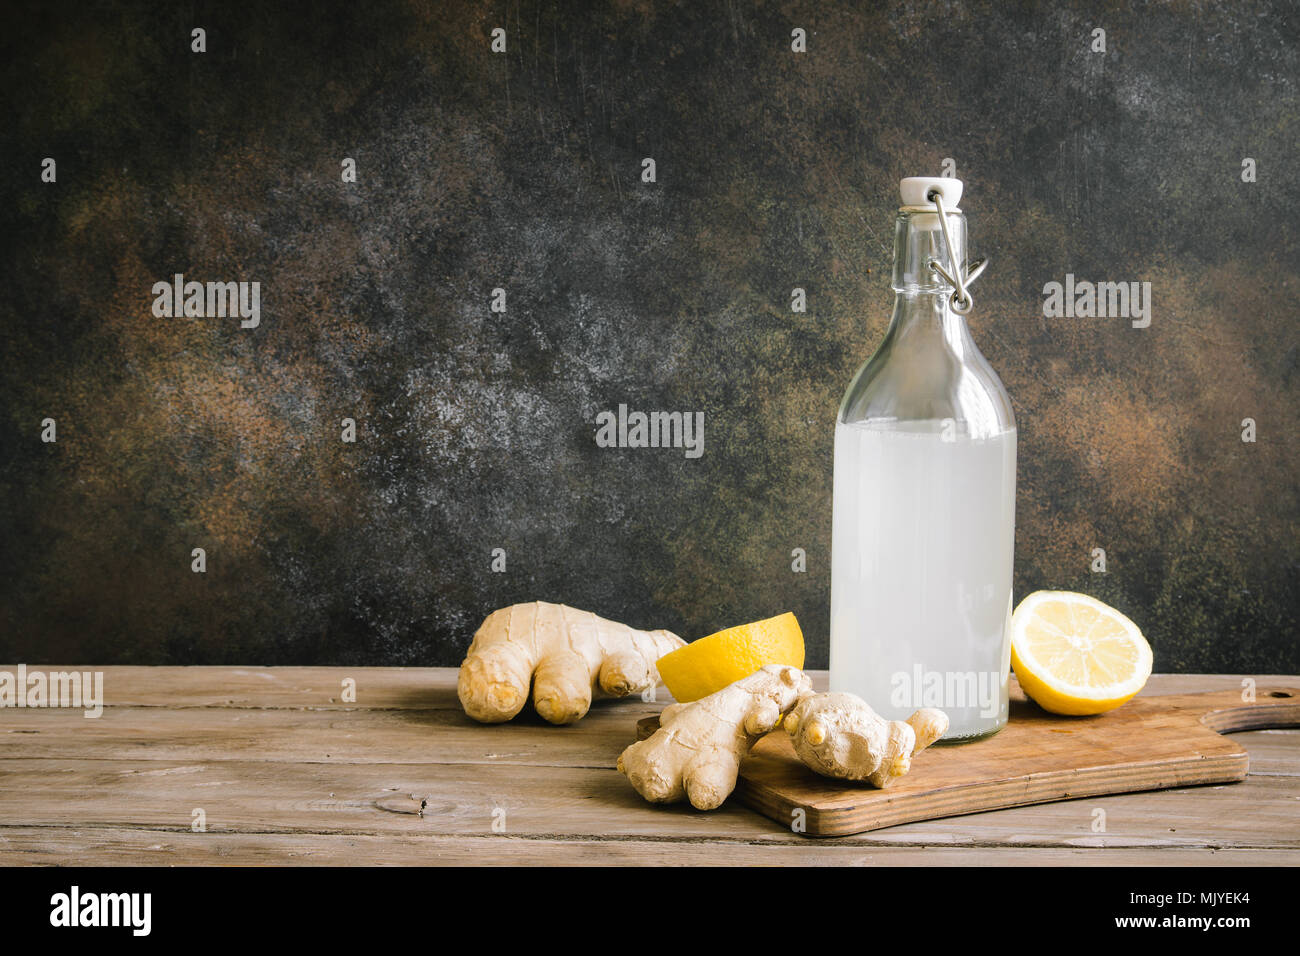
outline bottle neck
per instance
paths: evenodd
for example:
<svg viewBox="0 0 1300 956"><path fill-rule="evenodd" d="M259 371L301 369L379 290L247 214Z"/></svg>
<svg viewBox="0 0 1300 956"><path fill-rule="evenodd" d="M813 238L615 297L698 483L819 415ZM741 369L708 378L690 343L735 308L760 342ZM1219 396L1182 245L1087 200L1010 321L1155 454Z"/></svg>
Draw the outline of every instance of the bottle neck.
<svg viewBox="0 0 1300 956"><path fill-rule="evenodd" d="M949 210L946 215L948 231L958 262L953 264L940 223L940 218L937 212L921 212L904 209L899 212L896 222L892 287L898 293L939 294L952 292L951 288L939 273L930 268L930 261L935 259L948 275L958 275L957 269L965 265L967 234L965 216L958 210Z"/></svg>
<svg viewBox="0 0 1300 956"><path fill-rule="evenodd" d="M937 213L900 210L896 223L892 287L897 295L889 333L891 338L912 339L917 346L927 339L941 339L957 357L964 356L973 346L964 317L951 309L952 288L942 276L929 266L935 260L949 274L956 274ZM947 216L948 231L959 263L964 264L966 256L966 221L961 211L948 211Z"/></svg>

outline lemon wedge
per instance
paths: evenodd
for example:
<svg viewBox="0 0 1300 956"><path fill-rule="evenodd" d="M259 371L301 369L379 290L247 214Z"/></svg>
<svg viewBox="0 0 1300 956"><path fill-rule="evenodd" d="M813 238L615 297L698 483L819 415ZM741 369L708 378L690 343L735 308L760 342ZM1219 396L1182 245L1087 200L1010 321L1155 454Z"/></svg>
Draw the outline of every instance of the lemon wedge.
<svg viewBox="0 0 1300 956"><path fill-rule="evenodd" d="M690 702L712 694L770 664L791 665L802 669L805 657L803 636L795 615L788 612L775 617L727 629L697 640L658 659L656 666L666 686L678 702Z"/></svg>
<svg viewBox="0 0 1300 956"><path fill-rule="evenodd" d="M1114 709L1136 695L1145 684L1152 670L1152 650L1137 625L1119 611L1089 596L1068 591L1037 591L1024 598L1012 616L1011 665L1024 692L1047 712L1068 715L1092 715Z"/></svg>

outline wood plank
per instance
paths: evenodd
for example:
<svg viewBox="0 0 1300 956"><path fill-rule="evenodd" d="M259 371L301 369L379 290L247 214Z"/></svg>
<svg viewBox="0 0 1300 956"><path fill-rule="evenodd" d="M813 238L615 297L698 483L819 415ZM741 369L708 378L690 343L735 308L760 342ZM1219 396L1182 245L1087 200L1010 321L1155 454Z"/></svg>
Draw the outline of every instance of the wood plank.
<svg viewBox="0 0 1300 956"><path fill-rule="evenodd" d="M99 757L192 762L233 760L431 763L509 763L518 765L615 767L618 755L632 741L637 719L658 713L658 706L635 701L611 701L577 725L554 727L532 714L507 724L482 726L455 709L295 709L110 707L97 719L87 719L79 711L40 709L0 710L0 760L27 757L90 759Z"/></svg>
<svg viewBox="0 0 1300 956"><path fill-rule="evenodd" d="M636 701L608 701L576 726L554 728L533 715L502 725L478 725L456 710L390 710L202 708L112 707L97 719L86 719L77 711L40 709L0 710L0 761L25 757L95 759L103 757L190 762L237 760L423 763L469 763L613 767L619 754L632 740L637 720L656 715L660 706ZM1300 731L1256 731L1231 737L1239 743L1258 747L1251 764L1257 771L1300 774Z"/></svg>
<svg viewBox="0 0 1300 956"><path fill-rule="evenodd" d="M194 808L202 808L209 832L313 832L317 833L491 835L498 819L511 836L580 836L591 839L737 840L768 843L803 843L807 838L747 810L735 801L707 814L683 805L666 807L648 804L614 770L478 765L271 763L260 761L187 764L113 760L9 760L0 765L0 829L16 826L96 826L189 829ZM910 824L846 838L876 845L1240 847L1253 846L1300 847L1295 780L1263 775L1235 785L1089 799ZM1105 811L1105 832L1094 832L1098 808Z"/></svg>
<svg viewBox="0 0 1300 956"><path fill-rule="evenodd" d="M309 707L348 709L460 709L455 693L457 669L452 667L315 667L147 666L43 665L28 663L30 669L103 671L107 707L250 707L254 708ZM1153 674L1141 696L1235 689L1241 687L1242 676ZM342 702L342 681L349 677L357 681L358 700L354 703ZM827 689L828 671L810 670L816 690ZM1300 675L1277 675L1254 680L1287 683L1300 682ZM662 685L659 689L659 707L673 700ZM0 664L0 670L15 671L17 664Z"/></svg>
<svg viewBox="0 0 1300 956"><path fill-rule="evenodd" d="M456 692L457 668L349 667L262 667L195 666L177 667L123 666L98 667L82 665L39 668L60 671L103 671L105 707L163 707L178 709L195 707L363 709L461 709ZM354 681L355 701L344 701L344 680ZM17 665L0 665L0 671L14 672ZM657 693L668 695L662 685Z"/></svg>
<svg viewBox="0 0 1300 956"><path fill-rule="evenodd" d="M737 844L535 839L507 837L421 836L388 837L299 834L196 834L187 832L86 828L15 828L0 832L0 854L8 865L172 866L176 865L487 866L717 866L721 862L736 866L1178 866L1295 866L1300 864L1300 850L1151 850L1142 849L938 848L868 847L807 841L777 846Z"/></svg>
<svg viewBox="0 0 1300 956"><path fill-rule="evenodd" d="M1247 749L1250 761L1249 774L1263 774L1300 776L1300 729L1271 729L1232 733L1230 738Z"/></svg>

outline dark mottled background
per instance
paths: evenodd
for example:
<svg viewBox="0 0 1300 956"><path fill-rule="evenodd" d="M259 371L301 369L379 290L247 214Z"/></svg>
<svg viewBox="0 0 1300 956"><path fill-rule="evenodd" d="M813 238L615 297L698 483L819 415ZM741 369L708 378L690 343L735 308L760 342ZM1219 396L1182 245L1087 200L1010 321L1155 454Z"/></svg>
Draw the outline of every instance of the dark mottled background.
<svg viewBox="0 0 1300 956"><path fill-rule="evenodd" d="M4 47L0 525L0 660L164 663L267 662L454 664L487 611L515 600L547 598L690 636L792 608L800 616L815 665L826 664L832 424L841 391L884 333L897 180L957 160L976 251L994 262L978 286L973 333L1012 394L1020 429L1016 596L1044 587L1085 590L1131 613L1153 641L1159 671L1300 671L1297 637L1297 152L1300 33L1293 3L1130 4L520 3L384 2L284 8L182 4L7 4ZM593 418L616 404L706 412L706 454L597 449ZM1069 271L1088 279L1151 281L1153 325L1136 331L1123 319L1043 319L1041 287ZM234 319L154 319L150 285L172 276L262 282L262 326L245 332ZM792 287L808 289L808 314L790 314ZM39 182L42 157L58 159L57 185ZM495 286L509 290L506 316L488 311ZM1089 572L1091 548L1106 548L1109 573ZM358 420L358 443L339 442L341 418ZM357 159L359 183L340 182L341 158ZM508 53L488 51L493 27L508 30ZM44 417L58 419L58 444L38 440ZM208 53L190 53L192 27L207 29ZM792 28L808 30L808 54L790 52ZM190 572L193 547L207 548L208 573ZM1088 52L1093 27L1106 29L1107 53ZM494 547L507 549L507 574L489 572ZM1242 418L1257 419L1258 443L1240 441ZM1258 183L1240 181L1245 156L1258 160ZM657 160L658 183L640 183L645 156ZM808 573L791 573L794 547L807 549Z"/></svg>

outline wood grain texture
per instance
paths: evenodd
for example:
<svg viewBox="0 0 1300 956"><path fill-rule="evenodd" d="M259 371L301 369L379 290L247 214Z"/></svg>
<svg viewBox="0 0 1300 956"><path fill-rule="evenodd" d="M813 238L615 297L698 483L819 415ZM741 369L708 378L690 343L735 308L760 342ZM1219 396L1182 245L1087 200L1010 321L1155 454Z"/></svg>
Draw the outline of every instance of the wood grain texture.
<svg viewBox="0 0 1300 956"><path fill-rule="evenodd" d="M229 761L141 766L133 761L105 760L0 760L0 822L38 827L135 827L187 831L195 808L203 808L208 834L262 832L389 836L494 836L495 814L504 813L504 835L527 838L744 842L770 844L806 842L806 838L732 800L719 810L703 814L685 805L665 807L644 802L621 776L609 769L467 764L344 764ZM1300 850L1295 778L1251 776L1244 782L1227 786L1068 802L1026 813L986 813L930 821L850 836L852 842L876 845L945 846L1142 846L1170 848L1273 846ZM1094 808L1108 808L1107 832L1092 832ZM1197 795L1189 804L1177 799L1189 792Z"/></svg>
<svg viewBox="0 0 1300 956"><path fill-rule="evenodd" d="M612 767L640 721L671 700L602 702L579 724L558 729L527 715L505 725L478 725L461 715L455 696L455 670L407 668L105 667L105 710L98 720L68 710L0 709L0 864L487 864L968 865L1213 864L1295 865L1300 859L1300 730L1251 730L1233 738L1250 751L1250 776L1242 783L1098 797L905 824L850 836L812 841L732 800L711 813L646 804ZM1241 677L1156 675L1141 699L1209 691L1240 695ZM356 680L357 701L341 701L343 679ZM207 832L191 832L194 809L203 809ZM1106 810L1106 832L1092 831L1096 808ZM826 688L826 672L813 673L815 687ZM1300 685L1298 678L1274 678L1271 683ZM503 810L503 832L492 829Z"/></svg>
<svg viewBox="0 0 1300 956"><path fill-rule="evenodd" d="M1300 726L1300 685L1271 684L1257 687L1254 701L1244 702L1240 690L1140 698L1106 714L1082 718L1052 716L1027 700L1013 680L1010 722L1000 733L979 742L935 746L916 756L911 772L886 789L829 780L808 769L797 757L788 735L777 731L760 740L742 764L736 797L772 819L811 836L839 836L940 817L1098 795L1240 781L1247 776L1249 758L1245 748L1220 734L1243 730ZM657 717L638 722L638 737L643 739L659 728Z"/></svg>
<svg viewBox="0 0 1300 956"><path fill-rule="evenodd" d="M0 837L0 848L8 865L62 865L70 862L92 866L231 865L480 866L496 864L516 866L902 866L1148 866L1153 862L1150 850L1127 848L1102 850L1062 848L927 848L924 852L898 847L859 846L807 841L779 846L642 840L616 841L593 839L431 836L378 837L359 835L336 837L307 834L199 834L158 830L81 828L52 831L39 828L13 828ZM1199 849L1162 851L1163 864L1192 867L1237 866L1294 866L1300 863L1300 850Z"/></svg>

